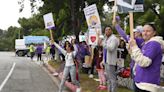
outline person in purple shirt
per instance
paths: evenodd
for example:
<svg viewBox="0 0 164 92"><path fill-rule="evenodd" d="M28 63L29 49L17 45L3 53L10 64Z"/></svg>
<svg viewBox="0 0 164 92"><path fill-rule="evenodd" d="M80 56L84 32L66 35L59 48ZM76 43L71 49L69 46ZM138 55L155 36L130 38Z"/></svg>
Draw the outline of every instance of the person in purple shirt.
<svg viewBox="0 0 164 92"><path fill-rule="evenodd" d="M129 37L125 32L120 26L119 24L120 22L120 17L118 16L116 16L116 20L115 27L116 31L118 32L121 37L123 37L126 42L127 44L130 38ZM143 28L139 27L140 28L136 28L134 32L134 33L134 37L139 48L142 48L142 44L144 43L144 39L142 38L142 34ZM135 63L133 59L132 58L130 65L131 73L131 77L134 78L134 74L135 75L133 70L135 70L133 68ZM136 33L135 32L138 31L140 32L140 36L139 33L138 34ZM132 88L135 90L135 87Z"/></svg>
<svg viewBox="0 0 164 92"><path fill-rule="evenodd" d="M43 48L41 44L38 44L36 50L37 57L37 61L42 61L42 56Z"/></svg>
<svg viewBox="0 0 164 92"><path fill-rule="evenodd" d="M143 28L142 37L143 35L144 42L142 47L140 50L139 47L137 45L136 40L132 39L131 38L129 42L130 46L130 53L132 58L135 62L134 68L135 70L135 78L134 76L135 85L136 89L135 92L158 92L156 86L159 86L160 84L160 68L162 61L161 63L162 57L162 43L160 42L163 42L161 38L160 40L158 36L156 36L156 29L154 25L155 24L145 24Z"/></svg>
<svg viewBox="0 0 164 92"><path fill-rule="evenodd" d="M142 39L137 39L131 38L129 41L130 49L129 49L131 57L134 61L135 63L133 67L134 73L135 74L134 78L135 86L134 91L137 92L161 92L163 91L159 91L161 87L159 86L160 84L160 69L162 57L162 49L164 42L162 37L156 36L156 28L154 24L145 24L143 28L142 37L143 38L144 42L141 41ZM117 31L118 31L119 27L117 23L115 26ZM141 43L143 44L138 44L139 41L143 42ZM127 38L126 40L128 40Z"/></svg>

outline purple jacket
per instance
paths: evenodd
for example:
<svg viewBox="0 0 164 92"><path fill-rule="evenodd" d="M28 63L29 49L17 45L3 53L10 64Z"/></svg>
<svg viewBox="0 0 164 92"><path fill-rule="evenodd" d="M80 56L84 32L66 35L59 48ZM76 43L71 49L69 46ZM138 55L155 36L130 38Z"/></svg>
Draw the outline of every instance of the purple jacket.
<svg viewBox="0 0 164 92"><path fill-rule="evenodd" d="M135 38L136 40L136 42L138 46L141 50L142 54L152 60L152 62L150 66L146 67L142 67L137 64L135 71L136 71L136 74L134 78L134 81L138 83L140 82L144 82L148 83L155 84L159 85L160 81L160 69L162 57L162 53L161 44L156 41L149 41L149 42L145 44L143 42L145 41L141 38ZM116 25L115 27L118 33L127 41L128 41L128 38L125 33L121 28L119 25ZM133 67L134 63L134 62L135 61L131 62L131 68Z"/></svg>
<svg viewBox="0 0 164 92"><path fill-rule="evenodd" d="M161 63L162 57L162 53L161 44L155 41L151 41L143 45L142 49L141 50L143 55L151 59L152 60L152 64L150 66L146 67L142 67L138 65L136 67L136 74L134 80L135 82L140 83L138 82L143 82L155 84L159 85L160 83L160 68L162 61Z"/></svg>
<svg viewBox="0 0 164 92"><path fill-rule="evenodd" d="M42 54L43 47L39 45L38 47L37 45L36 52L38 54Z"/></svg>

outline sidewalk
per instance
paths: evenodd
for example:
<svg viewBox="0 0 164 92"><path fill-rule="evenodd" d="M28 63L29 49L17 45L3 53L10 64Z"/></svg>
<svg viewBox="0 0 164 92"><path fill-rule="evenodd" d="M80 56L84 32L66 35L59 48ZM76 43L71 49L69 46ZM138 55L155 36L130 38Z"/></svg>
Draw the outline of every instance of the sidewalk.
<svg viewBox="0 0 164 92"><path fill-rule="evenodd" d="M58 89L60 84L60 79L57 77L55 77L51 74L53 74L53 69L50 65L46 64L44 65L42 66L44 67L42 67L45 72L47 72L47 73L51 78L55 84L56 85L58 86ZM63 92L71 92L66 88L64 88ZM49 69L52 68L52 70Z"/></svg>
<svg viewBox="0 0 164 92"><path fill-rule="evenodd" d="M52 66L48 64L48 61L44 58L46 57L43 57L43 61L37 61L37 59L35 56L32 62L37 64L38 65L48 74L55 84L56 85L57 85L59 89L60 81L61 79L58 77L53 76L53 74L55 71L55 70ZM64 92L71 92L66 86L63 91ZM44 60L44 65L43 63ZM57 92L57 91L56 90L56 92Z"/></svg>

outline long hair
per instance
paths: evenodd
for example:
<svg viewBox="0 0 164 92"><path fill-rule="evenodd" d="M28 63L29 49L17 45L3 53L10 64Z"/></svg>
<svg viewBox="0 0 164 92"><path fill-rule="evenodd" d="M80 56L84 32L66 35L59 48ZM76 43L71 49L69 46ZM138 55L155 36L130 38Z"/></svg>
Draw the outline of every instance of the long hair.
<svg viewBox="0 0 164 92"><path fill-rule="evenodd" d="M65 41L64 46L65 51L66 49L66 45L69 45L71 43L69 41Z"/></svg>
<svg viewBox="0 0 164 92"><path fill-rule="evenodd" d="M71 51L74 51L74 48L72 44L67 45L69 46Z"/></svg>

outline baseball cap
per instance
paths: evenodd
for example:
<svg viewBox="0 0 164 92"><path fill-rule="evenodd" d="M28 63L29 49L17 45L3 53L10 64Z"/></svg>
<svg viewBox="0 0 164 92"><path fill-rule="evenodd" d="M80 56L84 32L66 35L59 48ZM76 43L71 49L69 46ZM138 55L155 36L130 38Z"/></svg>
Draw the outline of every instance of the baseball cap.
<svg viewBox="0 0 164 92"><path fill-rule="evenodd" d="M139 25L140 26L136 26L136 30L140 31L141 33L143 30L143 26Z"/></svg>
<svg viewBox="0 0 164 92"><path fill-rule="evenodd" d="M135 29L133 29L133 32L137 32L137 30Z"/></svg>

